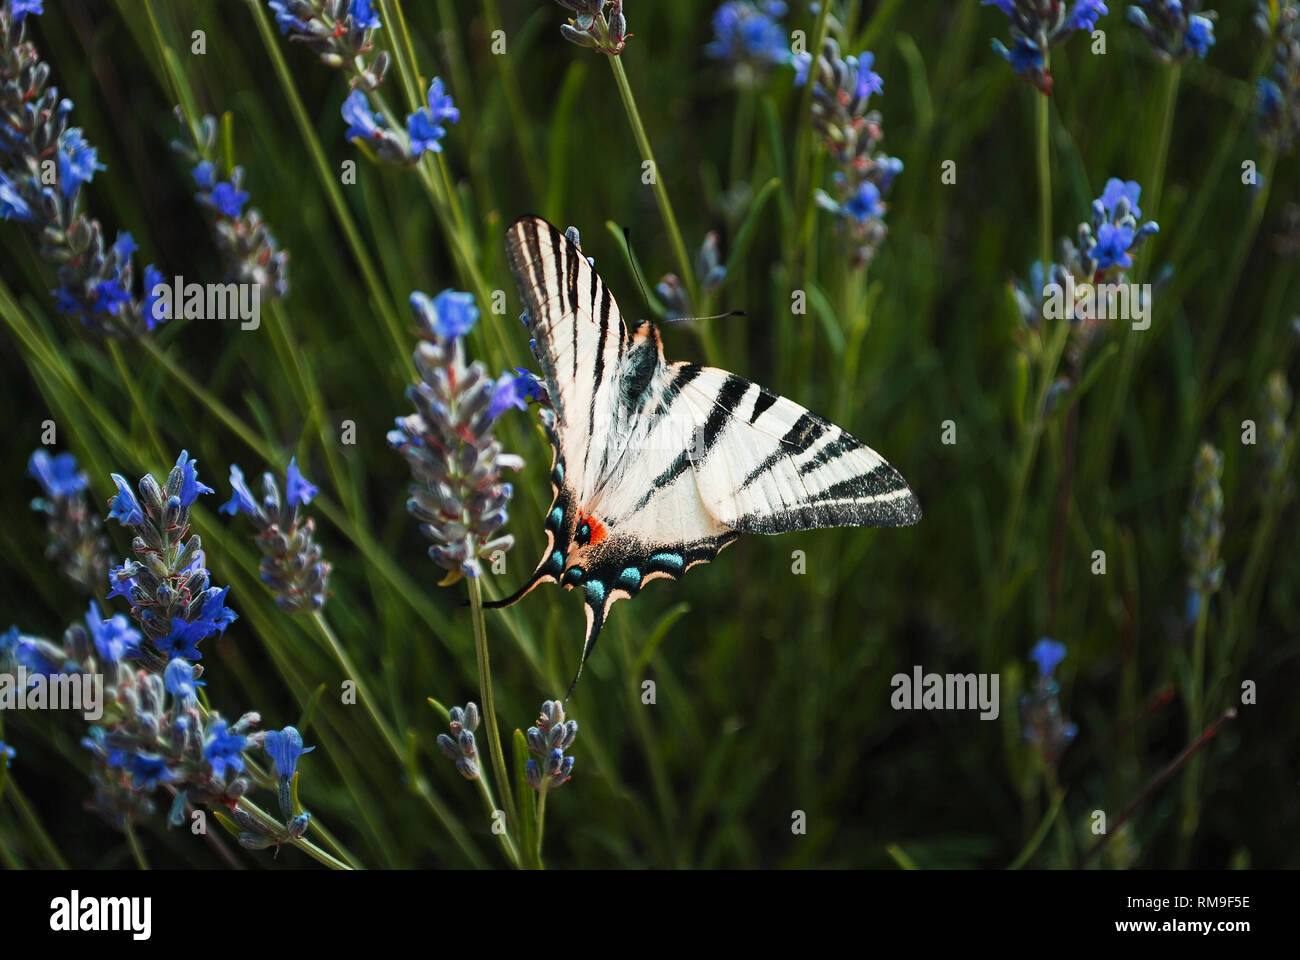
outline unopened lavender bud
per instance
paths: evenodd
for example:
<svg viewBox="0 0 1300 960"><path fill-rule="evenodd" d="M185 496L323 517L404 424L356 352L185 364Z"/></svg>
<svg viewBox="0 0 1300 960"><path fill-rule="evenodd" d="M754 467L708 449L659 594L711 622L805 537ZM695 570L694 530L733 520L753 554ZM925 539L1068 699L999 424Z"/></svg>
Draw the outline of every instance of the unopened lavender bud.
<svg viewBox="0 0 1300 960"><path fill-rule="evenodd" d="M311 819L311 814L305 811L292 818L287 826L287 830L290 837L294 839L300 839L306 834L309 828Z"/></svg>

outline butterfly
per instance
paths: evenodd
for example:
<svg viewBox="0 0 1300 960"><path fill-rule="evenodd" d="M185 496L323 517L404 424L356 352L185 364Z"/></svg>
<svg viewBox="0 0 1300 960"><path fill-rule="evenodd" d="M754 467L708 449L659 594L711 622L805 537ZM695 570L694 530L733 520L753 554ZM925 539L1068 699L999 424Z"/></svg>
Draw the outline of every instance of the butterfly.
<svg viewBox="0 0 1300 960"><path fill-rule="evenodd" d="M540 584L554 582L585 594L586 637L570 696L615 600L634 597L653 579L677 579L694 566L710 562L742 533L772 534L837 526L899 527L917 523L922 508L904 478L880 456L849 433L782 396L729 372L693 363L667 363L656 326L645 320L629 334L613 296L577 245L547 221L530 215L513 222L506 236L508 263L526 308L552 406L540 415L551 446L553 501L545 522L546 550L531 578L514 594L486 606L512 606Z"/></svg>

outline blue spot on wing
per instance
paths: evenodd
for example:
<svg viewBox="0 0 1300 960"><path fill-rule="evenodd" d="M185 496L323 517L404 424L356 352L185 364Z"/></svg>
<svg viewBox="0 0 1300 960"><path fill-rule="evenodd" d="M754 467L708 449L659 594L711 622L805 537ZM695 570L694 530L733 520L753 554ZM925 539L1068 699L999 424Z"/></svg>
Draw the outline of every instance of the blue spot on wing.
<svg viewBox="0 0 1300 960"><path fill-rule="evenodd" d="M684 559L681 554L670 552L661 552L653 555L649 558L648 564L652 569L678 575L684 570Z"/></svg>
<svg viewBox="0 0 1300 960"><path fill-rule="evenodd" d="M564 512L563 507L557 505L551 512L548 518L546 526L554 530L559 530L563 522Z"/></svg>
<svg viewBox="0 0 1300 960"><path fill-rule="evenodd" d="M640 585L642 578L641 572L638 568L630 566L624 569L619 575L617 579L617 584L626 589L634 589Z"/></svg>
<svg viewBox="0 0 1300 960"><path fill-rule="evenodd" d="M597 606L602 606L606 596L606 589L604 583L598 580L591 580L586 583L585 587L586 601Z"/></svg>

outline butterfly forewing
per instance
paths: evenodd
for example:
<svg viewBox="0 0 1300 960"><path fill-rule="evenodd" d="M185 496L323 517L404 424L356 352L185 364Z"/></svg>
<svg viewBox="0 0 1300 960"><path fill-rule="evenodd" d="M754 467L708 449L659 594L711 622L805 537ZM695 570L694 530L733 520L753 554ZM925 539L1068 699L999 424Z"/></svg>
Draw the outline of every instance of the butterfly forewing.
<svg viewBox="0 0 1300 960"><path fill-rule="evenodd" d="M627 343L627 332L611 293L579 250L565 235L541 218L523 218L511 226L507 238L507 254L512 273L526 305L556 415L556 426L566 485L581 499L589 498L594 488L594 472L600 465L589 462L618 443L612 419L618 397L621 362Z"/></svg>

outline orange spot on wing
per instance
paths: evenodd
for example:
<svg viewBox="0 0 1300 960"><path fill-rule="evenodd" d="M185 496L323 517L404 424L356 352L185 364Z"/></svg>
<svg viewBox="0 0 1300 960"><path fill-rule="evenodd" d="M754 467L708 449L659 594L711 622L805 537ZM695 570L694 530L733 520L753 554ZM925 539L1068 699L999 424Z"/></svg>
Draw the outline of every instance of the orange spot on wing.
<svg viewBox="0 0 1300 960"><path fill-rule="evenodd" d="M593 518L588 518L591 530L590 543L594 545L602 541L606 535L606 528L597 520Z"/></svg>

